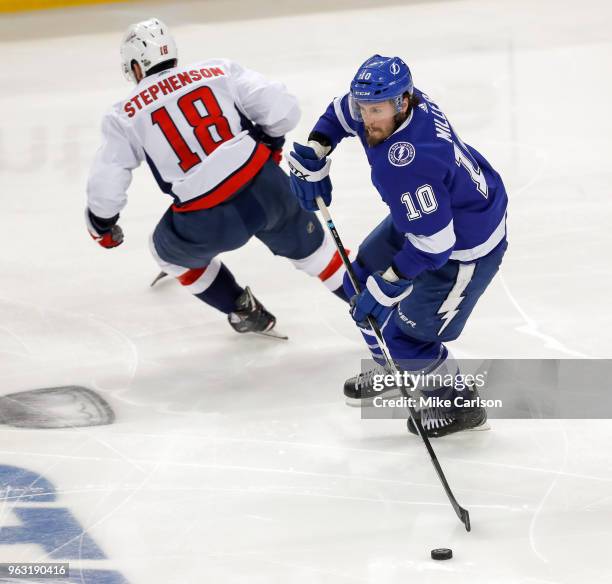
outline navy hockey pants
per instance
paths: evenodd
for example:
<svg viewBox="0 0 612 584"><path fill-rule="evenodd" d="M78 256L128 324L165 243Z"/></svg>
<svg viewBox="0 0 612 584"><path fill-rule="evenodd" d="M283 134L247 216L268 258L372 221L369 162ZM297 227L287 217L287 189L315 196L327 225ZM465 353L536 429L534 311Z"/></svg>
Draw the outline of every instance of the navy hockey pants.
<svg viewBox="0 0 612 584"><path fill-rule="evenodd" d="M178 279L189 292L225 313L231 312L242 288L237 285L231 272L216 258L220 253L238 249L247 243L252 236L261 240L273 254L290 259L296 268L321 279L328 288L343 297L342 284L344 269L336 254L334 245L315 214L302 209L290 189L288 177L280 167L272 161L268 161L254 179L232 198L210 209L179 213L169 208L162 217L152 235L151 250L162 270Z"/></svg>
<svg viewBox="0 0 612 584"><path fill-rule="evenodd" d="M162 217L153 234L153 241L157 254L165 261L176 265L194 268L205 266L220 253L240 248L253 236L261 240L274 254L293 259L304 259L320 247L324 237L323 229L315 214L302 210L291 192L286 175L278 165L269 161L252 181L237 195L213 208L183 213L178 213L169 208Z"/></svg>
<svg viewBox="0 0 612 584"><path fill-rule="evenodd" d="M383 335L394 360L414 360L416 370L427 364L445 358L446 352L442 343L458 338L478 300L490 283L500 267L507 245L505 239L487 255L471 262L448 261L438 270L424 271L413 280L413 289L410 295L403 300L382 327ZM406 237L395 228L389 215L368 235L359 248L356 261L352 264L363 287L370 273L386 270L391 264L392 258L402 248ZM361 329L374 359L382 364L382 355L372 331ZM352 286L345 276L345 291L349 297L354 294Z"/></svg>

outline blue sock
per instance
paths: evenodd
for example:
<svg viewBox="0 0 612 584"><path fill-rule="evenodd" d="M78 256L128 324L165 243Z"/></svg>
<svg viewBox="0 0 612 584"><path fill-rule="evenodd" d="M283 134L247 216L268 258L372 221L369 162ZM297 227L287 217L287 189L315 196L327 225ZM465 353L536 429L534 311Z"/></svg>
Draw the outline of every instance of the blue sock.
<svg viewBox="0 0 612 584"><path fill-rule="evenodd" d="M238 285L233 275L225 264L221 264L219 271L213 282L205 291L194 295L198 298L211 306L224 313L227 314L235 310L236 301L245 289Z"/></svg>

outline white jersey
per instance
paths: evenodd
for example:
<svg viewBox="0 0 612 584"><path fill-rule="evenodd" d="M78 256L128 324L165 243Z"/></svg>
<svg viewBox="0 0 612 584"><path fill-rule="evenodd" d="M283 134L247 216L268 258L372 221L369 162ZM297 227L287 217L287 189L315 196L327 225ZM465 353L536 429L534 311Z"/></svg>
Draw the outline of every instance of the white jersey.
<svg viewBox="0 0 612 584"><path fill-rule="evenodd" d="M174 68L143 78L126 99L115 104L105 116L102 125L103 143L96 155L87 186L88 207L94 215L107 219L118 214L127 202L126 191L131 181L131 173L143 160L147 161L161 189L175 198L174 209L179 212L213 207L234 194L257 174L270 155L270 150L262 144L258 144L245 129L249 122L256 124L269 136L280 137L295 127L300 115L297 99L280 83L267 80L261 75L226 59L215 59Z"/></svg>

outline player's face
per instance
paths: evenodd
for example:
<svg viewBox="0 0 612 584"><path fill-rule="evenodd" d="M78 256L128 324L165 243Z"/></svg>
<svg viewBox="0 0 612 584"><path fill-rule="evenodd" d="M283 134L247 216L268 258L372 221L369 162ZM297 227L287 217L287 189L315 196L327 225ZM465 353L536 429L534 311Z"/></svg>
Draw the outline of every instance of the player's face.
<svg viewBox="0 0 612 584"><path fill-rule="evenodd" d="M398 127L398 115L401 117L404 112L397 113L394 102L390 100L384 102L372 103L363 102L358 104L359 110L365 126L366 139L369 146L374 146L386 140ZM407 102L404 105L407 110Z"/></svg>

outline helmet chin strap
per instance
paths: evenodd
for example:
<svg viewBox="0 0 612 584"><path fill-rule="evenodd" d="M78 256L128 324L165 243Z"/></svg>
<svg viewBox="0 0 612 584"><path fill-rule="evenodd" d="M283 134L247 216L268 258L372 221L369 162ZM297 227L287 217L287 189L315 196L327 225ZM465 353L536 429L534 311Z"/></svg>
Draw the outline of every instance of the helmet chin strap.
<svg viewBox="0 0 612 584"><path fill-rule="evenodd" d="M402 110L403 98L403 93L402 95L397 96L393 99L394 105L395 103L396 114L400 114Z"/></svg>

